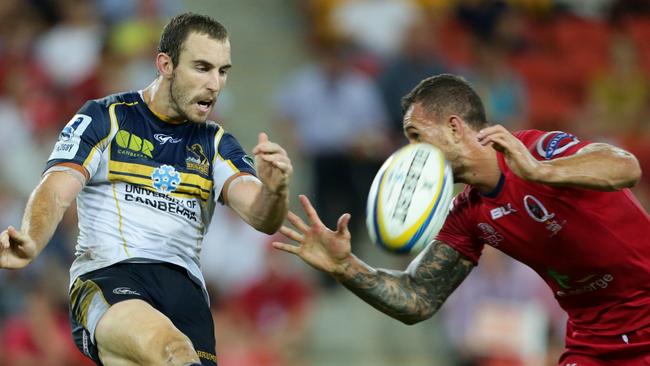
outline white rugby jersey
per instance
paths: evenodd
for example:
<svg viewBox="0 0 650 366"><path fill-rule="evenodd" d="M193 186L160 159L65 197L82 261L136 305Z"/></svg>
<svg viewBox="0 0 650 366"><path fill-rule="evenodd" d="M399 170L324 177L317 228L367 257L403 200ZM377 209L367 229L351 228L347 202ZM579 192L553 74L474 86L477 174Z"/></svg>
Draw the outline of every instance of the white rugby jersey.
<svg viewBox="0 0 650 366"><path fill-rule="evenodd" d="M159 261L172 263L186 268L194 279L205 287L199 260L202 240L224 184L229 177L241 173L256 174L251 161L235 138L214 122L200 123L187 122L178 125L162 122L147 106L138 92L126 92L87 102L63 129L48 161L46 170L60 163L74 163L84 166L91 176L77 199L80 232L76 248L76 258L70 269L71 283L82 274L123 261L140 262Z"/></svg>

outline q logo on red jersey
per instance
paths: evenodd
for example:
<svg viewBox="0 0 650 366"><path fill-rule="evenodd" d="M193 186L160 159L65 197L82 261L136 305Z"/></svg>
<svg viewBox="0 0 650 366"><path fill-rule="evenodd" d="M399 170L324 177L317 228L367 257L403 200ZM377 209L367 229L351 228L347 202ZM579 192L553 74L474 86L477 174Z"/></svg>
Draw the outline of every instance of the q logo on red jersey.
<svg viewBox="0 0 650 366"><path fill-rule="evenodd" d="M543 223L553 218L556 214L549 213L545 206L535 197L531 195L526 195L524 198L524 205L526 210L530 217L534 219L535 221Z"/></svg>
<svg viewBox="0 0 650 366"><path fill-rule="evenodd" d="M532 219L538 222L545 224L545 228L550 232L550 237L555 236L563 227L566 223L566 220L559 222L555 219L555 213L549 213L548 209L542 204L540 200L535 197L531 195L526 195L524 198L524 206L527 212Z"/></svg>

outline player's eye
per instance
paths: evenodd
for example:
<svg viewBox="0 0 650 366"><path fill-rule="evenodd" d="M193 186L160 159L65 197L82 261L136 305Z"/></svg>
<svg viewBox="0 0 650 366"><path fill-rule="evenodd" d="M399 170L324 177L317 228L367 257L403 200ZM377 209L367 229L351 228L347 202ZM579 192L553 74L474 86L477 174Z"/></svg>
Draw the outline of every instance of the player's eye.
<svg viewBox="0 0 650 366"><path fill-rule="evenodd" d="M224 76L228 74L229 69L220 69L219 71L220 75L223 75Z"/></svg>
<svg viewBox="0 0 650 366"><path fill-rule="evenodd" d="M209 69L205 66L198 66L196 67L197 71L202 72L207 72L208 70Z"/></svg>

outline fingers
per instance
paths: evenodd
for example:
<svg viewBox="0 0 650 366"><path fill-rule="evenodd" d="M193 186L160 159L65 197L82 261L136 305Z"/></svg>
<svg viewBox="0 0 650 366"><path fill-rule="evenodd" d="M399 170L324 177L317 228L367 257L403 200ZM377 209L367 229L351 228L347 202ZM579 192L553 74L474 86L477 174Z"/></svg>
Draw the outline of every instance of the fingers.
<svg viewBox="0 0 650 366"><path fill-rule="evenodd" d="M293 173L293 168L291 163L288 158L284 157L279 157L277 158L273 156L262 155L262 160L271 164L275 168L282 172L286 176L291 176Z"/></svg>
<svg viewBox="0 0 650 366"><path fill-rule="evenodd" d="M282 162L286 164L290 163L290 160L287 155L285 155L277 153L273 153L271 154L267 154L259 155L259 157L263 160L267 162L273 163L278 162Z"/></svg>
<svg viewBox="0 0 650 366"><path fill-rule="evenodd" d="M279 231L288 238L300 243L304 240L304 236L301 234L290 228L286 226L282 226Z"/></svg>
<svg viewBox="0 0 650 366"><path fill-rule="evenodd" d="M267 142L269 141L268 136L266 133L262 132L258 134L258 144L262 144Z"/></svg>
<svg viewBox="0 0 650 366"><path fill-rule="evenodd" d="M481 130L477 133L477 137L479 140L483 138L488 135L499 132L506 132L510 133L509 132L504 126L496 124L498 125L495 125L489 126Z"/></svg>
<svg viewBox="0 0 650 366"><path fill-rule="evenodd" d="M337 233L340 234L347 234L348 232L348 224L351 218L351 214L347 213L341 216L338 220L337 227Z"/></svg>
<svg viewBox="0 0 650 366"><path fill-rule="evenodd" d="M501 152L513 151L517 149L515 145L518 140L507 130L502 126L498 125L496 126L491 126L480 131L477 135L478 142L483 146L490 146L494 149Z"/></svg>
<svg viewBox="0 0 650 366"><path fill-rule="evenodd" d="M291 164L284 162L275 162L272 164L286 175L288 176L292 175L293 171L293 168Z"/></svg>
<svg viewBox="0 0 650 366"><path fill-rule="evenodd" d="M300 231L304 233L308 231L309 231L309 226L297 215L291 211L289 211L287 215L287 218L290 223Z"/></svg>
<svg viewBox="0 0 650 366"><path fill-rule="evenodd" d="M24 234L20 231L16 229L12 226L9 226L7 230L8 234L11 239L14 239L20 242L25 242L27 238L25 234Z"/></svg>
<svg viewBox="0 0 650 366"><path fill-rule="evenodd" d="M495 135L490 135L479 141L480 144L484 146L490 145L495 149L499 151L503 151L505 148L509 147L509 141L506 136L494 134Z"/></svg>
<svg viewBox="0 0 650 366"><path fill-rule="evenodd" d="M311 204L308 198L304 195L300 195L299 198L304 210L307 215L308 218L311 225L318 225L322 226L323 225L316 211L312 205Z"/></svg>
<svg viewBox="0 0 650 366"><path fill-rule="evenodd" d="M495 143L502 145L510 141L515 138L510 132L500 125L496 125L485 128L477 133L477 139L480 144L484 146Z"/></svg>
<svg viewBox="0 0 650 366"><path fill-rule="evenodd" d="M10 245L8 230L4 230L0 235L0 249L7 249L11 246Z"/></svg>
<svg viewBox="0 0 650 366"><path fill-rule="evenodd" d="M269 154L278 153L286 156L287 154L285 150L278 144L270 141L265 133L260 133L258 140L258 144L254 147L252 151L254 155L263 154Z"/></svg>
<svg viewBox="0 0 650 366"><path fill-rule="evenodd" d="M284 243L278 242L273 242L272 245L274 248L290 253L297 255L299 254L300 248L300 247Z"/></svg>

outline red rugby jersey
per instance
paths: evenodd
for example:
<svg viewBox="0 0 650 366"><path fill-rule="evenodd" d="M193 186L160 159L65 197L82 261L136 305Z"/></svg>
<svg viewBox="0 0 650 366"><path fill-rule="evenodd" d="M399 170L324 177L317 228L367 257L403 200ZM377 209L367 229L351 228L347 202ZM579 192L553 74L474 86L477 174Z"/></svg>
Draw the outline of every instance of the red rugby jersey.
<svg viewBox="0 0 650 366"><path fill-rule="evenodd" d="M612 192L601 192L592 190L556 187L526 181L515 175L506 164L502 153L497 153L499 164L503 174L498 187L490 194L484 195L469 186L454 199L454 205L437 239L451 246L473 261L478 261L484 244L490 245L533 268L549 285L562 308L567 312L574 331L588 334L617 335L650 325L650 217L628 189ZM572 155L589 143L563 132L546 132L535 130L527 130L514 133L539 161Z"/></svg>

